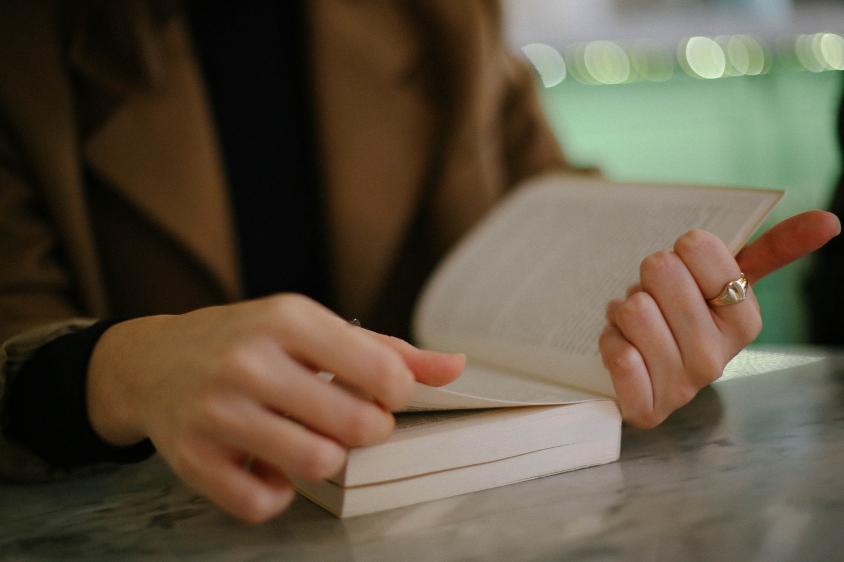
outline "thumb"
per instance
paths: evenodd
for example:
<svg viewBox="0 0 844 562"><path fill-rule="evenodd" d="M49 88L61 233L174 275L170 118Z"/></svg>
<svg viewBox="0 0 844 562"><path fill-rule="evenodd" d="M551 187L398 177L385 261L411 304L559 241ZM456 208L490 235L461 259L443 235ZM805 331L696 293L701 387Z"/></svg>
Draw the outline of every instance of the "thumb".
<svg viewBox="0 0 844 562"><path fill-rule="evenodd" d="M841 224L834 214L824 211L815 210L798 214L775 225L764 233L755 241L742 249L736 257L737 262L751 284L778 269L818 249L841 232Z"/></svg>

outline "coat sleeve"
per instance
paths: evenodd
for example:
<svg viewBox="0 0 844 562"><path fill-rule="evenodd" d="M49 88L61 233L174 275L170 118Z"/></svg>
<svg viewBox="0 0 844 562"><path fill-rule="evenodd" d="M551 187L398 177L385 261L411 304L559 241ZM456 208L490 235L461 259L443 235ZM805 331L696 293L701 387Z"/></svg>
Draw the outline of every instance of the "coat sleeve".
<svg viewBox="0 0 844 562"><path fill-rule="evenodd" d="M96 320L79 318L65 320L30 329L5 341L0 348L0 426L4 430L0 434L0 478L17 482L36 482L53 480L66 477L72 472L80 472L80 469L61 469L53 466L21 444L7 437L5 430L8 423L8 412L9 396L5 389L10 388L21 368L42 346L64 335L81 330L93 324Z"/></svg>

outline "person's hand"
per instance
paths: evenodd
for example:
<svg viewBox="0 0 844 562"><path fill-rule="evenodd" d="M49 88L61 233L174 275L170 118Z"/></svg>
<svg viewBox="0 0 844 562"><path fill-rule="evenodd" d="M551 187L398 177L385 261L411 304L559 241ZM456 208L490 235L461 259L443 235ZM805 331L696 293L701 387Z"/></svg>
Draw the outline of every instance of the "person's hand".
<svg viewBox="0 0 844 562"><path fill-rule="evenodd" d="M93 429L107 442L122 447L149 437L159 452L186 483L234 515L249 522L262 522L286 508L295 495L288 476L316 482L341 470L349 447L370 445L385 441L395 425L391 413L411 400L415 380L436 386L450 382L463 371L464 357L418 350L404 341L357 328L311 300L298 295L288 294L232 305L203 309L183 315L147 317L116 324L103 334L92 355L88 373L88 409ZM323 370L332 372L338 385L314 374Z"/></svg>
<svg viewBox="0 0 844 562"><path fill-rule="evenodd" d="M720 377L726 364L760 333L762 325L758 303L750 288L743 303L712 308L705 300L718 296L729 281L737 280L743 271L751 285L764 276L818 248L840 232L841 226L835 215L822 211L810 211L793 217L774 226L734 257L716 236L701 230L691 231L678 239L672 251L657 252L643 260L640 269L640 284L630 287L624 300L613 300L607 307L607 324L599 340L603 363L610 372L624 420L637 427L647 428L657 426L673 411L691 400L699 390Z"/></svg>

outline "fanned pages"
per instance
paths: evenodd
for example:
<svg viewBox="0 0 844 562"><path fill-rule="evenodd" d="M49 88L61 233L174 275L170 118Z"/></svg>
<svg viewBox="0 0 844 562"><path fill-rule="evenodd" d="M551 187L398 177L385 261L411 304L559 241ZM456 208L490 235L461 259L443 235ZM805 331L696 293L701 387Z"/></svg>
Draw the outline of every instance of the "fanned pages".
<svg viewBox="0 0 844 562"><path fill-rule="evenodd" d="M570 404L604 398L601 396L564 386L558 383L523 377L476 362L467 362L465 370L456 381L444 387L431 387L416 382L416 390L412 402L405 407L404 412L433 411L526 406Z"/></svg>

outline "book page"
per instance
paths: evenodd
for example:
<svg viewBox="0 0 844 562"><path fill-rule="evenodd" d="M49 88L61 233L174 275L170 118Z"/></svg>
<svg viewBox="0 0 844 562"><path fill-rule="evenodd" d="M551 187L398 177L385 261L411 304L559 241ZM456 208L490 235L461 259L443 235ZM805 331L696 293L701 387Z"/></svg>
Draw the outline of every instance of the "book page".
<svg viewBox="0 0 844 562"><path fill-rule="evenodd" d="M605 397L581 391L552 382L517 376L477 362L467 362L466 369L456 381L442 387L431 387L417 382L413 400L401 411L408 412L508 407L536 405L562 405L604 398Z"/></svg>
<svg viewBox="0 0 844 562"><path fill-rule="evenodd" d="M676 238L695 227L717 234L734 254L742 247L783 195L781 191L695 187L624 185L592 180L544 177L524 187L506 201L463 241L438 269L420 298L414 322L415 335L422 346L443 351L459 352L508 369L557 380L591 392L613 396L609 374L602 368L597 343L603 324L606 304L612 299L623 297L627 286L638 281L639 264L644 257L658 250L672 248Z"/></svg>

